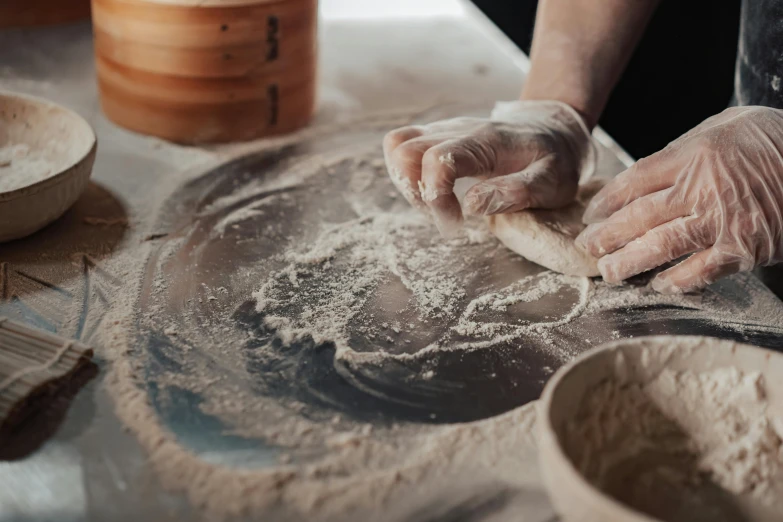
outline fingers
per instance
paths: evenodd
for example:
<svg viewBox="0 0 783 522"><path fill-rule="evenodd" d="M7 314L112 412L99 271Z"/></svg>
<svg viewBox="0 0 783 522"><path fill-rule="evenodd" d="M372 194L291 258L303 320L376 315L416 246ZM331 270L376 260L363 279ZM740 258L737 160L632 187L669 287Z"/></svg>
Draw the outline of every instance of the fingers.
<svg viewBox="0 0 783 522"><path fill-rule="evenodd" d="M653 289L663 294L674 294L692 292L705 287L721 278L741 271L747 263L743 257L724 251L717 247L713 246L694 255L673 267L657 275L652 284Z"/></svg>
<svg viewBox="0 0 783 522"><path fill-rule="evenodd" d="M421 176L421 160L425 151L435 142L430 138L422 137L423 130L418 127L404 127L388 133L384 138L383 143L384 155L390 177L394 185L410 204L421 210L426 210L426 206L421 199L418 187Z"/></svg>
<svg viewBox="0 0 783 522"><path fill-rule="evenodd" d="M631 167L617 176L610 182L592 199L585 212L583 219L585 224L597 223L606 219L619 210L637 199L673 186L680 171L680 166L676 156L672 151L665 149L653 155L638 161Z"/></svg>
<svg viewBox="0 0 783 522"><path fill-rule="evenodd" d="M383 143L383 147L384 155L386 159L390 158L391 152L401 145L405 142L423 135L423 128L416 126L409 126L407 127L403 127L390 131L384 136Z"/></svg>
<svg viewBox="0 0 783 522"><path fill-rule="evenodd" d="M466 213L473 215L491 215L522 210L529 208L558 208L566 205L573 200L577 190L577 173L569 176L554 171L555 162L553 157L547 156L532 163L523 171L493 178L475 185L467 192L464 203ZM574 180L570 183L564 183L564 179Z"/></svg>
<svg viewBox="0 0 783 522"><path fill-rule="evenodd" d="M547 140L527 128L511 128L507 125L479 120L459 119L440 122L423 127L406 127L389 133L384 139L384 152L391 179L407 200L415 207L430 212L443 236L455 235L463 220L462 209L453 191L456 180L461 178L499 176L499 179L471 193L469 204L483 212L494 213L533 206L553 208L563 206L572 200L576 191L578 173L573 173L574 183L560 181L569 177L557 172L553 165L559 158L551 153L552 140ZM531 162L538 162L534 167L529 169Z"/></svg>
<svg viewBox="0 0 783 522"><path fill-rule="evenodd" d="M603 277L607 282L616 283L708 246L712 245L715 239L714 228L707 225L705 221L699 218L688 216L670 221L651 230L638 239L629 243L624 247L609 255L602 257L598 263L598 267Z"/></svg>
<svg viewBox="0 0 783 522"><path fill-rule="evenodd" d="M423 130L419 127L412 126L396 129L386 134L383 140L383 145L384 157L390 178L397 189L409 203L415 207L423 210L427 207L422 202L416 189L418 181L418 177L417 172L411 172L404 169L392 160L394 152L403 144L423 135Z"/></svg>
<svg viewBox="0 0 783 522"><path fill-rule="evenodd" d="M459 178L480 175L494 171L497 164L497 144L489 140L471 137L458 139L449 138L454 133L434 132L440 124L452 127L470 124L475 126L475 122L461 120L429 125L427 134L422 134L425 129L418 127L407 127L393 131L384 138L384 152L392 181L410 204L431 214L441 234L448 237L456 235L463 219L460 205L453 193L454 182Z"/></svg>
<svg viewBox="0 0 783 522"><path fill-rule="evenodd" d="M648 231L662 224L684 216L688 212L684 201L675 195L674 189L670 188L635 200L613 214L603 222L590 225L578 236L576 241L593 255L599 257L617 250L643 235Z"/></svg>
<svg viewBox="0 0 783 522"><path fill-rule="evenodd" d="M466 138L446 141L431 147L422 157L420 189L421 199L429 209L441 234L447 237L455 236L463 220L462 210L456 196L453 191L455 182L458 178L479 176L492 172L497 164L497 151L476 139Z"/></svg>

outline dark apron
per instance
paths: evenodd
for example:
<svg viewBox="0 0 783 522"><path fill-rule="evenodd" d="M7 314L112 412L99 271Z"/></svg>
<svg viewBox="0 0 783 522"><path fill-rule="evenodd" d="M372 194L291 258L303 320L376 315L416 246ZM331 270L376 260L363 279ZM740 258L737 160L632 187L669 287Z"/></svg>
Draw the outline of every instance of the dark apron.
<svg viewBox="0 0 783 522"><path fill-rule="evenodd" d="M735 79L735 96L737 105L761 105L783 109L783 0L744 0L742 4L740 32Z"/></svg>
<svg viewBox="0 0 783 522"><path fill-rule="evenodd" d="M783 109L783 0L744 0L742 4L740 32L736 66L734 103L741 106L748 105L761 105ZM766 285L779 297L783 299L783 264L770 267L759 267L755 272Z"/></svg>

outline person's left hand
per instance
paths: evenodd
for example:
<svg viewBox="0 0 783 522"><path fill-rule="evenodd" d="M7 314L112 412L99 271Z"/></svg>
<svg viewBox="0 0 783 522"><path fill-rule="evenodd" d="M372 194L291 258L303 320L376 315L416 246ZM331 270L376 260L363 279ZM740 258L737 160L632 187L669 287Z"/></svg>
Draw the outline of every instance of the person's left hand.
<svg viewBox="0 0 783 522"><path fill-rule="evenodd" d="M783 110L761 107L743 107L728 109L710 118L657 153L641 160L609 183L592 201L585 214L585 223L591 223L576 240L599 259L598 267L606 282L618 282L691 253L696 253L673 267L658 274L653 281L653 289L665 293L677 293L697 290L726 275L783 261Z"/></svg>

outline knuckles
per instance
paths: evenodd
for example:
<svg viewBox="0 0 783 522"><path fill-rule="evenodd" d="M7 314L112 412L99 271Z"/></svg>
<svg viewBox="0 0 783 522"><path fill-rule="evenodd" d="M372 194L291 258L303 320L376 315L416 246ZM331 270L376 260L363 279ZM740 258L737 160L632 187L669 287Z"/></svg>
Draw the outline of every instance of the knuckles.
<svg viewBox="0 0 783 522"><path fill-rule="evenodd" d="M402 127L391 131L386 134L383 139L383 146L385 151L390 152L402 145L406 141L419 137L423 134L421 128L410 126L408 127Z"/></svg>

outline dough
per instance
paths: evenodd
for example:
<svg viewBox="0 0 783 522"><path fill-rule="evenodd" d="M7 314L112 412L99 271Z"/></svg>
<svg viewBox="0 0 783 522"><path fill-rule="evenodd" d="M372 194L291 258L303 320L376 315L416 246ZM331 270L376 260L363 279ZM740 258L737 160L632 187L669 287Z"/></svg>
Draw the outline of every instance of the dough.
<svg viewBox="0 0 783 522"><path fill-rule="evenodd" d="M513 213L495 215L488 218L490 230L506 247L529 260L554 271L568 275L593 277L600 275L597 265L597 259L575 244L574 240L585 227L581 219L589 201L603 186L607 180L595 179L580 187L576 201L565 208L552 210L544 209L527 210Z"/></svg>

